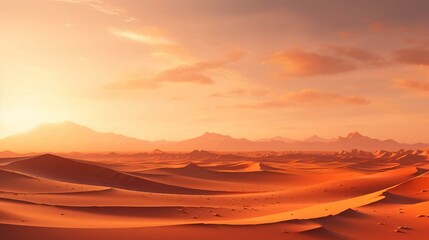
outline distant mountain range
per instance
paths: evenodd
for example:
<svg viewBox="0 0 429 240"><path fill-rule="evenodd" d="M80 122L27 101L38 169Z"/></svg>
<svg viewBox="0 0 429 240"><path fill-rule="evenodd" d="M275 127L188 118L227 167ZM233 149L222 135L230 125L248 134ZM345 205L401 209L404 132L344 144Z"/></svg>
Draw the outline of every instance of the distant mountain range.
<svg viewBox="0 0 429 240"><path fill-rule="evenodd" d="M428 148L429 144L419 143L411 144L399 143L391 139L385 140L381 140L364 136L357 132L353 132L344 137L340 137L333 139L326 139L315 136L302 140L294 140L278 136L273 138L254 141L243 138L234 138L230 136L213 133L205 133L201 136L181 141L148 141L113 133L101 133L75 123L67 121L62 123L52 124L44 124L29 131L0 139L0 151L29 152L124 152L151 151L155 149L159 149L167 151L188 151L197 150L220 151L336 151L356 149L367 151L374 151L379 150L394 151L400 149L410 149L415 150Z"/></svg>

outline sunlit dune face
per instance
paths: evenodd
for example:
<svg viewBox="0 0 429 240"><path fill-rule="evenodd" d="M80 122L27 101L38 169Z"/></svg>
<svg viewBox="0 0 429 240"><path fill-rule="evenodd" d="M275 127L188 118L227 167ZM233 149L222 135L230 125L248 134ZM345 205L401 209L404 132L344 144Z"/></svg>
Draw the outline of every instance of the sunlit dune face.
<svg viewBox="0 0 429 240"><path fill-rule="evenodd" d="M0 137L20 132L44 122L71 120L100 131L109 131L151 140L167 139L178 140L193 137L207 131L254 139L281 136L300 139L316 134L328 137L333 137L357 130L382 139L391 138L406 142L429 141L428 136L422 131L429 123L428 111L423 110L429 104L426 89L428 82L428 29L427 3L420 1L409 3L395 0L388 9L377 3L350 2L333 7L332 3L307 3L284 1L269 3L236 1L232 3L225 1L193 2L159 1L67 0L2 1L1 6L5 10L0 17L1 112L2 116Z"/></svg>

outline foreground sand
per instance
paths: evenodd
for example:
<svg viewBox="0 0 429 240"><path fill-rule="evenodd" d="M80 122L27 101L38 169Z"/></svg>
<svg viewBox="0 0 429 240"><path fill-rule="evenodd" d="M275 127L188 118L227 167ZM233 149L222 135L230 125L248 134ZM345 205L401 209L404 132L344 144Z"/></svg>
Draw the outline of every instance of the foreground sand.
<svg viewBox="0 0 429 240"><path fill-rule="evenodd" d="M335 153L261 153L219 154L201 151L174 154L157 151L152 153L128 154L72 154L60 156L47 154L43 155L0 159L0 239L15 240L38 239L42 240L73 239L283 239L426 239L429 234L429 153L425 151L408 151L367 153L359 151Z"/></svg>

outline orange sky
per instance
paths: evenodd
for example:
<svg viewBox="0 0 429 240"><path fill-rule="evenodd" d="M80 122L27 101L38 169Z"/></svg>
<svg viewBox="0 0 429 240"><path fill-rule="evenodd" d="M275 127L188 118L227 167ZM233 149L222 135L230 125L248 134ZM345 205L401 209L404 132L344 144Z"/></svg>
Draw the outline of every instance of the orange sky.
<svg viewBox="0 0 429 240"><path fill-rule="evenodd" d="M99 131L111 131L145 139L182 139L195 136L207 131L254 139L279 135L299 139L315 134L325 137L332 137L354 131L380 138L393 138L405 142L429 141L429 26L429 1L394 0L390 1L351 1L329 0L325 1L259 0L192 0L0 0L0 74L1 94L0 137L29 129L43 122L73 121Z"/></svg>

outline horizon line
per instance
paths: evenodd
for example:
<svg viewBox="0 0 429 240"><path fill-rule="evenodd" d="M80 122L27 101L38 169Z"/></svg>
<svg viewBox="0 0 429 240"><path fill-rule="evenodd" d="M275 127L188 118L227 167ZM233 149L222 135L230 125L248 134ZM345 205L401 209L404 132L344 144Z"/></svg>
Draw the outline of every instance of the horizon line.
<svg viewBox="0 0 429 240"><path fill-rule="evenodd" d="M359 131L353 130L349 131L346 135L338 135L334 137L329 138L323 137L317 134L312 134L311 136L301 139L297 139L291 138L287 136L281 135L277 135L269 137L265 137L256 139L244 137L236 137L229 134L222 133L209 131L206 131L193 137L184 138L177 140L157 139L159 140L150 140L139 137L130 136L126 134L109 131L100 131L82 124L69 120L63 120L65 121L51 122L46 122L38 124L29 129L25 130L12 134L6 136L0 137L0 140L6 139L13 136L30 132L45 125L51 125L72 124L102 134L113 134L129 138L133 138L141 141L158 142L169 142L174 143L196 138L201 137L207 134L220 135L220 136L229 137L237 140L242 139L254 142L263 142L276 141L293 144L299 142L308 142L307 139L314 137L318 137L322 139L327 141L327 143L332 142L340 138L346 138L353 134L361 135L361 136L382 141L387 141L391 140L401 144L429 144L422 141L414 142L405 142L391 138L381 139L363 134ZM274 139L279 137L284 138L291 141L276 140ZM323 143L320 140L319 143Z"/></svg>

